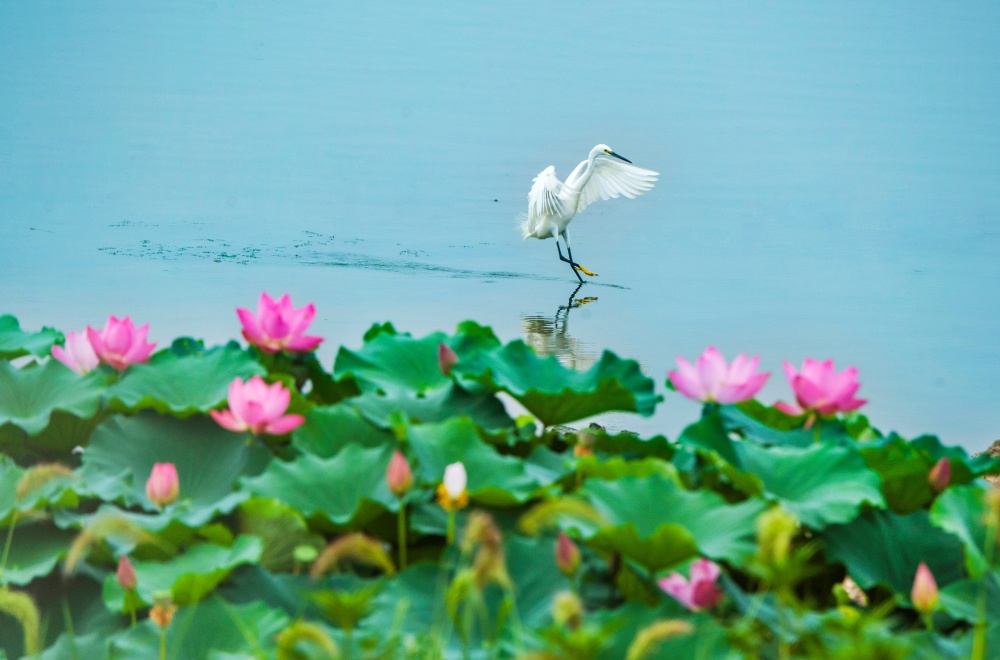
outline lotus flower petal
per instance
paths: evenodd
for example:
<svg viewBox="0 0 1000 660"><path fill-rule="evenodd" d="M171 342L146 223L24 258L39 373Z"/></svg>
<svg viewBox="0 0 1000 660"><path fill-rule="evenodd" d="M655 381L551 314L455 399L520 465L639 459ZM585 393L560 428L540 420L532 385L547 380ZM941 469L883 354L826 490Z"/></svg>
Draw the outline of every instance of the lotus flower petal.
<svg viewBox="0 0 1000 660"><path fill-rule="evenodd" d="M833 360L820 361L807 357L803 362L801 371L797 371L794 366L786 361L783 366L787 377L795 395L798 405L801 409L797 413L791 412L783 406L790 407L788 403L775 406L781 410L790 414L801 414L807 411L811 411L820 415L828 415L856 410L868 401L854 397L861 384L857 381L858 371L853 365L839 373L835 370Z"/></svg>
<svg viewBox="0 0 1000 660"><path fill-rule="evenodd" d="M467 473L464 466L460 461L446 466L443 479L443 485L449 496L453 499L459 499L462 494L466 489L467 485Z"/></svg>
<svg viewBox="0 0 1000 660"><path fill-rule="evenodd" d="M911 600L916 610L924 614L928 614L934 611L938 605L939 593L934 576L925 563L921 561L916 572L911 592Z"/></svg>
<svg viewBox="0 0 1000 660"><path fill-rule="evenodd" d="M236 432L246 431L248 427L245 423L235 418L229 409L220 411L213 410L208 412L216 422L221 426L229 430Z"/></svg>
<svg viewBox="0 0 1000 660"><path fill-rule="evenodd" d="M65 341L65 346L54 345L51 350L52 356L77 373L85 374L97 367L100 361L91 344L85 332L79 333L72 331L67 334Z"/></svg>
<svg viewBox="0 0 1000 660"><path fill-rule="evenodd" d="M110 315L103 330L98 331L88 325L86 331L87 337L100 361L110 365L120 371L132 364L144 362L148 359L156 345L146 341L149 328L148 324L136 329L131 319L127 316L122 319Z"/></svg>
<svg viewBox="0 0 1000 660"><path fill-rule="evenodd" d="M684 606L693 611L697 611L711 608L721 600L722 593L715 583L721 572L719 566L709 560L702 558L693 563L690 570L690 581L680 574L676 572L658 581L660 588L673 597Z"/></svg>
<svg viewBox="0 0 1000 660"><path fill-rule="evenodd" d="M713 346L709 346L692 364L682 357L677 357L678 370L668 372L668 377L675 388L689 398L705 402L714 402L729 404L753 399L769 378L770 373L755 373L760 358L747 359L745 354L738 355L731 365L727 364L721 352Z"/></svg>
<svg viewBox="0 0 1000 660"><path fill-rule="evenodd" d="M155 463L146 484L146 494L149 500L158 506L163 507L175 501L179 494L179 481L176 467L171 463Z"/></svg>
<svg viewBox="0 0 1000 660"><path fill-rule="evenodd" d="M291 414L282 416L275 420L268 423L263 430L270 435L284 435L301 426L306 421L303 416L295 414Z"/></svg>
<svg viewBox="0 0 1000 660"><path fill-rule="evenodd" d="M251 344L268 353L272 353L284 350L295 352L305 352L313 350L323 341L323 337L309 336L303 334L315 316L315 306L311 303L299 309L295 309L288 294L283 295L276 301L263 291L259 298L256 314L245 308L237 308L237 314L243 327L242 334Z"/></svg>
<svg viewBox="0 0 1000 660"><path fill-rule="evenodd" d="M280 382L269 385L259 376L255 376L245 382L236 377L229 385L229 410L209 411L214 420L226 429L236 432L249 431L255 434L266 433L274 435L284 435L304 423L304 418L299 415L284 415L290 403L290 392Z"/></svg>
<svg viewBox="0 0 1000 660"><path fill-rule="evenodd" d="M395 450L386 471L386 480L389 490L398 497L402 497L405 493L409 491L413 484L413 474L409 463L404 455L399 450Z"/></svg>

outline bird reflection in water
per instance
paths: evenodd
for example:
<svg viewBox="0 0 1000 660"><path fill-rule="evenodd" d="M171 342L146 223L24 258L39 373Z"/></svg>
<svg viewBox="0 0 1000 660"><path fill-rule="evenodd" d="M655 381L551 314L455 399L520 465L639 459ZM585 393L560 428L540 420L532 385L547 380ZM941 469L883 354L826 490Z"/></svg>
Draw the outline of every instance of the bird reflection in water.
<svg viewBox="0 0 1000 660"><path fill-rule="evenodd" d="M589 369L598 359L598 354L590 345L571 336L568 331L568 318L571 310L596 301L596 297L590 296L575 298L584 284L580 283L574 288L566 305L560 305L553 316L529 315L522 316L522 324L525 342L540 356L555 355L563 366L579 370Z"/></svg>

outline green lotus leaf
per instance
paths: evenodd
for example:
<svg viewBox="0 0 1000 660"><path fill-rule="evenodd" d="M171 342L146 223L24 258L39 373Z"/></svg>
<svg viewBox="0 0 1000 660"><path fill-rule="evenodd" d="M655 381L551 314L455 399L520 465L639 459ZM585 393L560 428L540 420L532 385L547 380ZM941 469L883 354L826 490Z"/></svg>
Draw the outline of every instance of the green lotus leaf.
<svg viewBox="0 0 1000 660"><path fill-rule="evenodd" d="M987 527L983 524L989 513L985 490L977 485L950 487L940 494L933 504L929 513L931 522L938 527L955 535L961 542L965 550L965 566L970 576L976 578L981 576L990 568L984 553L987 537Z"/></svg>
<svg viewBox="0 0 1000 660"><path fill-rule="evenodd" d="M764 448L751 442L742 442L736 447L741 459L741 469L761 478L767 494L779 500L784 508L793 514L803 523L815 529L820 529L830 524L847 522L853 519L864 504L880 508L885 506L878 475L869 469L859 453L852 447L839 447L828 444L815 444L807 448L787 447Z"/></svg>
<svg viewBox="0 0 1000 660"><path fill-rule="evenodd" d="M473 394L449 381L446 385L419 395L405 392L382 394L378 392L368 392L345 403L354 407L373 423L384 428L394 428L401 420L412 424L440 422L456 417L469 417L486 432L493 434L502 432L514 425L501 402L495 396Z"/></svg>
<svg viewBox="0 0 1000 660"><path fill-rule="evenodd" d="M814 431L801 429L801 421L772 407L768 407L755 400L732 405L718 406L717 410L721 421L727 432L736 432L742 437L767 446L808 446L815 442ZM827 430L821 427L821 433Z"/></svg>
<svg viewBox="0 0 1000 660"><path fill-rule="evenodd" d="M228 601L237 604L261 601L270 607L283 610L290 616L313 618L320 618L322 614L316 605L307 599L307 595L329 580L329 576L323 578L318 582L307 573L274 573L258 564L246 564L235 568L229 578L219 588L217 593Z"/></svg>
<svg viewBox="0 0 1000 660"><path fill-rule="evenodd" d="M211 599L179 609L172 623L166 630L166 645L172 658L216 660L275 657L274 651L277 635L291 622L291 618L282 611L270 608L259 602L242 605L231 605L219 599ZM136 660L155 660L159 658L160 628L149 618L137 625L115 635L109 640L111 651L109 657Z"/></svg>
<svg viewBox="0 0 1000 660"><path fill-rule="evenodd" d="M23 469L18 466L15 462L5 455L0 455L0 521L6 520L8 515L17 508L18 503L18 499L16 494L18 482L23 474Z"/></svg>
<svg viewBox="0 0 1000 660"><path fill-rule="evenodd" d="M517 606L524 625L536 627L548 621L553 598L556 594L569 588L571 583L558 569L555 562L555 540L551 538L531 538L511 536L505 544L505 554L509 573L515 584L514 590L517 595Z"/></svg>
<svg viewBox="0 0 1000 660"><path fill-rule="evenodd" d="M950 459L951 467L951 484L964 484L979 476L1000 474L1000 458L984 453L970 458L963 448L956 446L944 446L936 436L924 435L910 441L912 446L927 453L930 458L931 466L942 458L946 457Z"/></svg>
<svg viewBox="0 0 1000 660"><path fill-rule="evenodd" d="M448 339L444 333L435 333L417 340L407 334L391 334L387 332L381 332L365 342L361 349L353 351L341 346L336 357L333 374L335 378L342 378L348 375L353 376L363 392L377 390L388 392L401 391L419 393L440 387L452 380L441 372L437 360L438 345Z"/></svg>
<svg viewBox="0 0 1000 660"><path fill-rule="evenodd" d="M647 416L652 414L656 404L662 398L654 393L654 382L642 374L637 362L620 358L606 350L598 362L586 372L579 372L563 366L556 356L540 357L526 344L518 339L495 351L481 353L462 360L455 366L455 373L496 391L504 391L517 400L546 426L568 423L608 411L637 412Z"/></svg>
<svg viewBox="0 0 1000 660"><path fill-rule="evenodd" d="M437 565L429 563L422 563L411 566L397 574L372 601L372 612L362 623L362 630L383 633L396 627L407 632L429 631L433 628L435 620L444 614L444 608L440 569ZM397 608L402 611L402 619L399 625L395 621Z"/></svg>
<svg viewBox="0 0 1000 660"><path fill-rule="evenodd" d="M671 459L677 451L676 447L664 436L658 435L651 438L643 438L633 433L625 432L614 434L608 434L600 430L597 434L593 447L597 451L609 454L631 455L657 457L667 460Z"/></svg>
<svg viewBox="0 0 1000 660"><path fill-rule="evenodd" d="M692 625L692 632L670 637L654 645L655 651L646 657L653 659L682 658L697 658L701 660L724 659L734 657L732 647L727 642L726 629L706 614L691 615L666 596L663 603L656 607L648 607L640 603L630 602L615 610L597 612L598 622L614 631L602 649L601 657L612 658L626 658L628 650L640 631L658 621L682 619Z"/></svg>
<svg viewBox="0 0 1000 660"><path fill-rule="evenodd" d="M423 424L408 428L407 441L416 460L415 475L419 482L427 484L437 483L441 480L446 466L451 463L462 462L468 475L468 490L472 499L478 504L505 506L522 503L531 498L541 485L526 472L524 459L501 455L491 446L483 443L475 424L467 418L455 418L439 424Z"/></svg>
<svg viewBox="0 0 1000 660"><path fill-rule="evenodd" d="M439 388L452 380L441 372L438 362L438 345L444 342L453 348L462 360L497 347L499 343L491 329L467 320L459 325L455 336L451 337L439 332L417 339L406 333L398 333L391 324L376 325L365 334L363 347L356 351L341 347L336 358L333 374L335 378L353 377L364 392L379 390L390 393L406 392L416 394Z"/></svg>
<svg viewBox="0 0 1000 660"><path fill-rule="evenodd" d="M89 660L107 660L109 656L109 642L106 634L97 631L86 634L74 636L67 634L61 635L53 645L49 647L37 657L41 660L63 660L67 658L85 658Z"/></svg>
<svg viewBox="0 0 1000 660"><path fill-rule="evenodd" d="M63 341L63 334L55 329L45 327L40 331L32 333L22 330L16 317L4 313L0 318L0 358L10 359L29 354L40 357L49 355L52 345Z"/></svg>
<svg viewBox="0 0 1000 660"><path fill-rule="evenodd" d="M0 426L0 449L24 462L66 462L70 460L76 447L86 447L93 431L106 416L105 412L100 412L86 419L82 419L72 414L55 409L49 418L49 422L41 432L33 436L28 435L24 430L11 424Z"/></svg>
<svg viewBox="0 0 1000 660"><path fill-rule="evenodd" d="M375 635L380 639L396 626L406 633L417 634L431 630L436 619L444 615L444 599L441 592L441 575L438 566L424 563L413 566L402 572L386 585L373 601L371 614L362 622L362 631ZM555 567L554 539L535 539L513 536L505 541L504 550L508 573L514 584L517 612L523 626L534 627L549 621L553 597L570 586L569 580ZM490 588L485 594L489 621L495 621L502 592ZM471 641L474 647L482 642L477 629ZM396 625L397 608L402 610L401 621Z"/></svg>
<svg viewBox="0 0 1000 660"><path fill-rule="evenodd" d="M378 447L397 442L393 433L372 425L353 405L343 403L330 406L315 407L306 412L306 423L292 432L292 445L301 452L326 458L334 455L347 445L359 445L365 447Z"/></svg>
<svg viewBox="0 0 1000 660"><path fill-rule="evenodd" d="M149 510L158 510L145 496L145 485L154 463L173 463L177 469L180 486L180 499L163 512L163 516L181 521L192 528L204 525L218 513L228 513L250 495L246 492L233 490L240 476L258 474L270 458L270 453L258 444L247 445L247 436L222 429L210 418L199 416L182 420L146 411L133 417L114 416L102 423L94 432L90 445L85 451L79 472L87 493L107 501L119 501L128 506L141 506Z"/></svg>
<svg viewBox="0 0 1000 660"><path fill-rule="evenodd" d="M490 327L481 325L471 320L467 320L459 323L455 334L448 342L451 347L459 356L460 360L481 352L491 351L500 347L501 343Z"/></svg>
<svg viewBox="0 0 1000 660"><path fill-rule="evenodd" d="M928 475L933 463L922 450L898 436L893 435L888 438L857 445L868 466L881 477L883 493L887 504L894 512L904 515L925 507L933 498L934 494L930 486Z"/></svg>
<svg viewBox="0 0 1000 660"><path fill-rule="evenodd" d="M590 546L619 554L643 567L646 573L659 571L676 565L699 554L699 547L696 540L688 529L682 525L673 523L663 523L647 535L640 535L633 523L627 523L622 526L603 528L590 537Z"/></svg>
<svg viewBox="0 0 1000 660"><path fill-rule="evenodd" d="M392 445L370 448L357 445L347 445L335 456L326 459L312 455L303 455L290 462L273 460L260 476L244 479L243 486L257 496L277 499L298 510L308 518L321 515L335 525L362 525L387 510L398 510L399 500L389 491L385 481L385 474L393 449Z"/></svg>
<svg viewBox="0 0 1000 660"><path fill-rule="evenodd" d="M524 470L527 475L536 482L543 485L553 484L575 471L574 461L568 453L558 453L544 446L539 446L534 448L528 456L523 460Z"/></svg>
<svg viewBox="0 0 1000 660"><path fill-rule="evenodd" d="M918 565L924 561L932 572L939 587L943 587L965 576L961 541L954 535L935 526L926 511L922 510L903 516L884 510L866 511L848 524L828 526L822 533L827 556L844 564L850 577L865 590L879 584L888 585L899 595L908 599Z"/></svg>
<svg viewBox="0 0 1000 660"><path fill-rule="evenodd" d="M978 579L966 579L957 581L940 590L939 601L941 609L954 618L972 623L1000 623L1000 580L995 572L988 572Z"/></svg>
<svg viewBox="0 0 1000 660"><path fill-rule="evenodd" d="M669 567L697 553L716 559L740 562L755 551L755 519L768 506L765 501L753 499L730 505L721 496L709 491L687 491L672 480L657 474L643 478L624 477L615 481L589 480L584 485L580 492L610 524L600 528L587 526L582 523L571 523L587 538L593 538L596 544L636 559L651 571Z"/></svg>
<svg viewBox="0 0 1000 660"><path fill-rule="evenodd" d="M717 414L704 415L699 421L686 427L679 436L677 442L680 445L717 453L724 460L736 466L740 466L740 459L730 438L722 418Z"/></svg>
<svg viewBox="0 0 1000 660"><path fill-rule="evenodd" d="M61 660L73 658L101 660L108 657L108 637L122 628L122 619L105 609L101 598L102 584L89 575L76 574L67 578L58 569L49 576L33 583L29 588L45 595L36 600L40 610L42 621L47 622L45 634L47 642L56 642L39 656L48 660ZM13 642L19 642L18 636L8 635L0 621L0 649L6 649L10 657L22 657L23 650L11 648ZM73 630L81 634L74 637ZM9 622L13 619L1 617Z"/></svg>
<svg viewBox="0 0 1000 660"><path fill-rule="evenodd" d="M126 370L119 381L109 388L108 395L111 400L123 408L130 411L151 408L161 413L171 413L184 416L210 410L226 400L230 383L236 378L246 380L255 375L265 375L265 369L254 358L250 352L241 348L236 342L206 350L197 343L177 341L171 349L154 355L150 363L133 365Z"/></svg>
<svg viewBox="0 0 1000 660"><path fill-rule="evenodd" d="M15 527L9 552L6 563L2 570L2 582L17 585L25 585L35 579L50 574L59 560L65 556L74 534L54 527L48 522L35 523L21 522ZM2 534L6 536L8 530L4 529Z"/></svg>
<svg viewBox="0 0 1000 660"><path fill-rule="evenodd" d="M252 498L239 506L239 525L241 533L258 536L263 541L263 550L259 564L271 570L290 570L295 566L294 551L298 546L307 546L319 549L325 544L322 537L309 531L306 522L298 510L277 500L258 498Z"/></svg>
<svg viewBox="0 0 1000 660"><path fill-rule="evenodd" d="M0 360L0 428L9 423L22 429L29 435L35 436L46 428L54 411L62 410L82 419L90 418L98 411L101 396L106 388L104 378L99 371L93 371L85 375L78 374L56 360L50 360L40 367L30 367L19 370L6 361Z"/></svg>
<svg viewBox="0 0 1000 660"><path fill-rule="evenodd" d="M43 481L37 481L38 473L29 476L29 481L24 485L26 489L17 502L17 509L24 513L67 508L74 509L79 505L79 497L76 488L81 485L78 474L74 472L69 474L50 473L47 477L43 475ZM20 476L14 480L19 481ZM44 474L44 468L40 468Z"/></svg>
<svg viewBox="0 0 1000 660"><path fill-rule="evenodd" d="M655 474L674 481L680 484L677 467L661 459L653 457L648 457L636 460L629 460L619 457L613 457L605 460L601 460L593 456L586 456L579 459L577 466L577 472L582 475L584 479L592 478L610 480L618 479L626 476L642 478Z"/></svg>
<svg viewBox="0 0 1000 660"><path fill-rule="evenodd" d="M732 405L719 406L718 411L727 432L735 432L744 438L766 446L792 446L805 447L818 442L836 444L853 444L856 440L846 425L840 419L828 418L819 419L810 429L802 428L801 418L791 417L772 407L768 407L754 400ZM862 415L854 424L860 428L867 428L867 421Z"/></svg>
<svg viewBox="0 0 1000 660"><path fill-rule="evenodd" d="M152 603L159 592L170 592L175 603L179 605L187 605L201 601L238 565L257 562L262 554L263 545L260 539L254 536L239 536L230 547L207 543L195 544L171 559L164 562L132 560L136 574L136 591L140 599L148 605ZM122 611L125 592L112 572L105 577L103 596L106 606L113 611Z"/></svg>

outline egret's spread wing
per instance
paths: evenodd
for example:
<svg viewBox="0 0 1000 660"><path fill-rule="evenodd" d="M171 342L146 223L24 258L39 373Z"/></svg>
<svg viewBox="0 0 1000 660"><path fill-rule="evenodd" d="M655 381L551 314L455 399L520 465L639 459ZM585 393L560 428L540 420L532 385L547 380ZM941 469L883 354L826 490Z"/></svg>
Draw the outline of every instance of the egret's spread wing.
<svg viewBox="0 0 1000 660"><path fill-rule="evenodd" d="M549 166L533 179L533 184L528 196L529 202L529 222L534 222L546 216L551 217L557 217L564 214L564 206L560 196L563 184L557 177L553 166Z"/></svg>
<svg viewBox="0 0 1000 660"><path fill-rule="evenodd" d="M594 173L582 190L577 208L577 213L599 199L606 200L624 195L629 198L634 198L653 188L659 173L620 161L604 158L599 158L594 161Z"/></svg>

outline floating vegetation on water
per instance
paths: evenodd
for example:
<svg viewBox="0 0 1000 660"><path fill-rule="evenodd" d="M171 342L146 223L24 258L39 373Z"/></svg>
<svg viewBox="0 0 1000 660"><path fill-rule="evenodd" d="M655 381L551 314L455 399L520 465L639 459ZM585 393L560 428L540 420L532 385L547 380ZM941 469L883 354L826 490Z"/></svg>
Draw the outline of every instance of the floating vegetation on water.
<svg viewBox="0 0 1000 660"><path fill-rule="evenodd" d="M729 362L713 347L692 361L680 358L664 392L630 360L605 352L579 371L518 341L504 343L488 328L467 320L451 332L412 337L388 323L372 325L358 348L341 347L332 366L323 366L313 351L324 338L307 334L316 309L265 295L233 319L246 342L212 347L190 337L154 344L155 329L114 315L98 328L23 330L15 316L0 315L0 518L5 539L0 565L0 650L8 656L66 657L509 658L828 657L987 658L1000 654L1000 495L980 477L1000 473L1000 461L945 445L933 435L909 439L879 431L863 414L858 370L816 360L784 367L793 403L766 405L754 399L769 374L744 354ZM564 426L610 410L650 415L663 398L683 395L703 402L702 415L672 440ZM516 400L527 414L511 418L503 399Z"/></svg>

